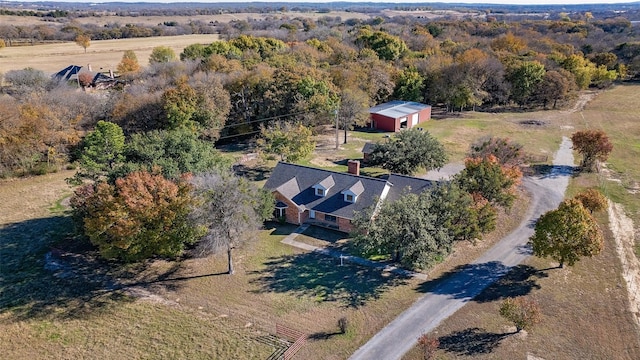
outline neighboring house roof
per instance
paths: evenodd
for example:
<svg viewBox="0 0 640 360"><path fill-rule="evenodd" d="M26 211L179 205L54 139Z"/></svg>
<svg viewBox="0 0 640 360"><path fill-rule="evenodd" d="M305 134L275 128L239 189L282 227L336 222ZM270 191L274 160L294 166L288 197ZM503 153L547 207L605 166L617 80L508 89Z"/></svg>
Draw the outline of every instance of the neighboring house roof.
<svg viewBox="0 0 640 360"><path fill-rule="evenodd" d="M365 154L370 154L372 153L374 148L376 144L371 142L366 142L362 150L362 153Z"/></svg>
<svg viewBox="0 0 640 360"><path fill-rule="evenodd" d="M432 107L429 105L414 102L396 100L391 102L383 103L369 109L370 114L377 114L396 119L408 116L416 113L424 109Z"/></svg>
<svg viewBox="0 0 640 360"><path fill-rule="evenodd" d="M70 80L71 76L74 75L78 74L78 73L82 67L82 66L73 65L69 65L69 66L63 69L57 73L52 76L55 79L59 79Z"/></svg>
<svg viewBox="0 0 640 360"><path fill-rule="evenodd" d="M396 174L390 174L386 180L392 184L392 187L385 201L390 201L392 202L397 200L404 194L408 193L419 194L433 186L435 182L428 180L414 177Z"/></svg>
<svg viewBox="0 0 640 360"><path fill-rule="evenodd" d="M265 184L264 187L273 191L277 191L303 209L308 209L330 214L351 220L355 213L377 204L378 200L385 196L391 186L387 180L336 172L293 164L281 162L274 168L270 177ZM333 183L323 197L316 195L313 187L328 179L329 177ZM357 201L353 203L347 202L343 194L347 189L358 196Z"/></svg>

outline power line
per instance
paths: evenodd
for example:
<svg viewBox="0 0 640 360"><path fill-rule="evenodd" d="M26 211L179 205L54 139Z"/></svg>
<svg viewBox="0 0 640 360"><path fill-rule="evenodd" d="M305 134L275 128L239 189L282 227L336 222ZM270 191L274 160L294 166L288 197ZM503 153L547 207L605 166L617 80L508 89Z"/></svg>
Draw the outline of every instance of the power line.
<svg viewBox="0 0 640 360"><path fill-rule="evenodd" d="M284 117L288 117L293 116L310 113L310 111L304 111L306 112L302 112L287 114L279 115L267 118L260 119L234 124L226 125L222 128L216 129L217 130L223 130L227 128L232 127L255 123L258 122L262 122L264 121L278 119Z"/></svg>

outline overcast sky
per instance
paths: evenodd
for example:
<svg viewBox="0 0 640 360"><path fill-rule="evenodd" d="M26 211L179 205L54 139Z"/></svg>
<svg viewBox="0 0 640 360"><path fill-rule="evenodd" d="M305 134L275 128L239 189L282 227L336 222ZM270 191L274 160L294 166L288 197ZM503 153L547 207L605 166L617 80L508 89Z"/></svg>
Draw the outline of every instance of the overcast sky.
<svg viewBox="0 0 640 360"><path fill-rule="evenodd" d="M471 3L494 4L510 4L514 5L537 4L556 4L560 5L567 4L602 4L639 2L639 0L441 0L437 1L431 1L432 3ZM201 1L195 0L95 0L93 1L85 1L89 3L122 2L141 2L164 3L196 2L205 3L234 2L243 2L248 3L253 1L237 0ZM345 0L351 2L388 2L401 4L404 3L429 3L430 1L418 0L402 0L404 1L393 0L389 1L385 0ZM292 3L299 2L325 3L329 3L332 1L312 0L289 1L275 0L258 0L255 2L288 2ZM86 2L81 0L53 0L61 2ZM7 0L10 1L43 1L41 0Z"/></svg>

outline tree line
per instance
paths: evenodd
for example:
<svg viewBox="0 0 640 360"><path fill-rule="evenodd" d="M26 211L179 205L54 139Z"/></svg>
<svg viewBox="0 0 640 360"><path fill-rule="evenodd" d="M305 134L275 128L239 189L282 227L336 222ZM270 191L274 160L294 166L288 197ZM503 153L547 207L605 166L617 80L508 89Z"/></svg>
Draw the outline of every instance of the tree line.
<svg viewBox="0 0 640 360"><path fill-rule="evenodd" d="M414 18L375 18L365 21L343 21L336 17L306 18L275 17L267 21L236 22L228 24L225 40L207 44L190 44L179 55L164 46L154 49L147 68L142 68L133 52L125 52L117 72L128 84L99 94L77 93L69 84L52 81L38 69L10 71L3 75L3 91L11 96L2 98L3 120L0 130L4 140L0 145L0 171L5 176L13 173L46 171L46 167L76 160L75 151L84 133L93 129L99 119L120 125L127 136L137 133L187 126L197 127L200 134L210 140L234 138L243 134L254 135L260 133L260 126L279 121L296 122L308 127L338 122L344 131L367 122L369 106L396 99L419 101L457 111L473 109L495 111L513 107L523 109L555 107L574 96L579 89L604 86L636 75L640 66L640 46L636 42L635 30L622 21L589 19L506 22L472 20L458 21L426 21Z"/></svg>

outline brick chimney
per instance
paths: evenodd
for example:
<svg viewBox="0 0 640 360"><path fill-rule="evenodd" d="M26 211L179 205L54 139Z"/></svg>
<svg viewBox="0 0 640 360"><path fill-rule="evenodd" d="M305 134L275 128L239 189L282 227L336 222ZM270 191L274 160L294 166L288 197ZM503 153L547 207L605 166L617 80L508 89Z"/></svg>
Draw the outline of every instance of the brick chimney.
<svg viewBox="0 0 640 360"><path fill-rule="evenodd" d="M348 160L348 173L358 176L360 175L360 162L357 160Z"/></svg>

